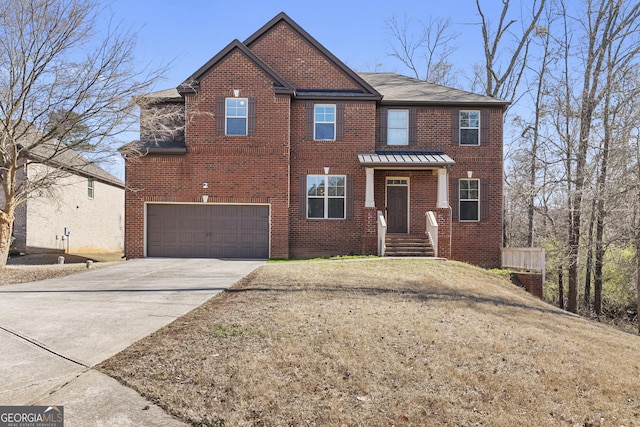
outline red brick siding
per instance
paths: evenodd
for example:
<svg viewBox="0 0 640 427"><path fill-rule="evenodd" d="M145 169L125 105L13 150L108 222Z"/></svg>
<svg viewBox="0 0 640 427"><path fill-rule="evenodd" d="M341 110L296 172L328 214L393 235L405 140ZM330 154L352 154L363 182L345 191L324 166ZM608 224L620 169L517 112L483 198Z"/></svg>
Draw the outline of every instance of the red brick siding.
<svg viewBox="0 0 640 427"><path fill-rule="evenodd" d="M309 43L302 38L285 23L280 23L249 46L252 51L288 82L297 88L312 89L339 89L356 90L360 88L330 61Z"/></svg>
<svg viewBox="0 0 640 427"><path fill-rule="evenodd" d="M489 218L485 221L469 223L453 220L451 225L452 235L450 253L452 259L468 262L485 267L499 267L501 262L502 234L502 189L503 181L502 130L503 117L501 108L487 109L479 109L484 113L489 112L489 141L481 141L481 146L467 147L452 144L453 129L452 108L440 107L418 107L416 112L417 128L417 142L408 146L389 146L379 141L379 114L377 115L376 136L376 149L436 150L443 151L457 162L449 171L449 179L467 178L467 171L473 171L473 178L486 179L489 186ZM376 206L385 206L385 176L402 176L411 178L410 196L411 200L411 232L423 233L425 228L424 215L425 210L435 210L437 191L437 175L428 172L376 171ZM442 257L444 247L440 244ZM452 200L451 193L448 200Z"/></svg>
<svg viewBox="0 0 640 427"><path fill-rule="evenodd" d="M364 218L365 182L365 169L358 163L357 154L370 150L374 143L375 102L345 102L344 129L344 139L340 141L310 141L305 139L306 108L305 102L294 102L292 108L292 134L290 232L290 253L292 257L301 258L353 253L357 254L361 253ZM354 219L338 220L300 219L307 214L300 211L300 177L309 174L324 174L324 166L330 167L329 175L350 175L354 180Z"/></svg>
<svg viewBox="0 0 640 427"><path fill-rule="evenodd" d="M131 258L144 256L144 203L157 201L183 203L199 202L203 194L209 195L209 203L270 204L271 222L271 256L277 258L288 258L289 224L289 127L290 97L274 94L272 82L265 73L237 50L201 79L198 93L186 97L187 122L186 129L186 142L188 154L180 156L149 156L126 161L126 175L129 188L126 194L127 233L125 239L125 254ZM218 96L233 96L233 89L240 89L240 97L256 97L256 135L239 137L219 135L216 128L216 102ZM204 182L208 183L208 190L201 187Z"/></svg>

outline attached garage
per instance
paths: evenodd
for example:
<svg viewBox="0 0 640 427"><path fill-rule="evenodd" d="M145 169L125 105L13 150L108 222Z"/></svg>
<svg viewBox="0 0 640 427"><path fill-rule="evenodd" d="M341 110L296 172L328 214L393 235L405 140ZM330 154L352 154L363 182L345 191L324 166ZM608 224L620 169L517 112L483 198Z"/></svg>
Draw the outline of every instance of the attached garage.
<svg viewBox="0 0 640 427"><path fill-rule="evenodd" d="M269 205L217 205L195 204L147 204L147 257L219 258L254 258L265 259L269 257Z"/></svg>

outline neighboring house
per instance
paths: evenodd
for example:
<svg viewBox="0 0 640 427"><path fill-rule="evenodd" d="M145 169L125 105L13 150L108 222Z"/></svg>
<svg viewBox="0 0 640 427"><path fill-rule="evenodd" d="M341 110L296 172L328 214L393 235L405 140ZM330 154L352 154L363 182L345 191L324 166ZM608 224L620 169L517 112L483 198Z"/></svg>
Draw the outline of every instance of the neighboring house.
<svg viewBox="0 0 640 427"><path fill-rule="evenodd" d="M130 258L149 256L299 258L345 254L376 254L386 250L388 254L431 254L488 267L499 267L502 242L503 116L507 102L390 73L355 73L282 12L245 41L233 41L176 89L149 94L141 113L141 140L121 149L126 161L126 214L125 255ZM168 118L177 131L169 137L159 129L166 127L148 119L164 111L181 111L181 119Z"/></svg>
<svg viewBox="0 0 640 427"><path fill-rule="evenodd" d="M122 252L124 242L124 183L104 170L70 149L52 156L40 147L31 153L27 165L22 170L20 179L32 179L43 176L51 176L56 182L48 189L33 195L16 209L13 231L15 241L12 247L27 253L54 253L61 252L83 253Z"/></svg>

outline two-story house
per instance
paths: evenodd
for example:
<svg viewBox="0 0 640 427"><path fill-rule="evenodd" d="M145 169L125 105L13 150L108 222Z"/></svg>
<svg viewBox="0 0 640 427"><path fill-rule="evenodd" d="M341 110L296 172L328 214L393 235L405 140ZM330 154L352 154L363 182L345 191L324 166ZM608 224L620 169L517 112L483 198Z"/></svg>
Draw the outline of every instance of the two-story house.
<svg viewBox="0 0 640 427"><path fill-rule="evenodd" d="M496 99L428 83L392 73L355 73L285 14L281 13L243 42L235 40L175 89L150 94L142 110L141 139L122 152L126 159L126 256L293 258L349 254L431 254L488 267L499 266L502 243L503 116L507 103ZM168 138L143 119L170 110L181 114L168 119L179 131Z"/></svg>

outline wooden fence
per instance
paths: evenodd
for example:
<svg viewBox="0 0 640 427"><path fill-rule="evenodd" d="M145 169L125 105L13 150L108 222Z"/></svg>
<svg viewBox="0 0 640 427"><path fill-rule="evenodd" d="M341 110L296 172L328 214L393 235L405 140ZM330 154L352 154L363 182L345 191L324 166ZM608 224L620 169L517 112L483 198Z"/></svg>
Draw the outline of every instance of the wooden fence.
<svg viewBox="0 0 640 427"><path fill-rule="evenodd" d="M504 268L542 274L544 277L545 271L545 252L544 248L504 248L502 251L502 267Z"/></svg>

